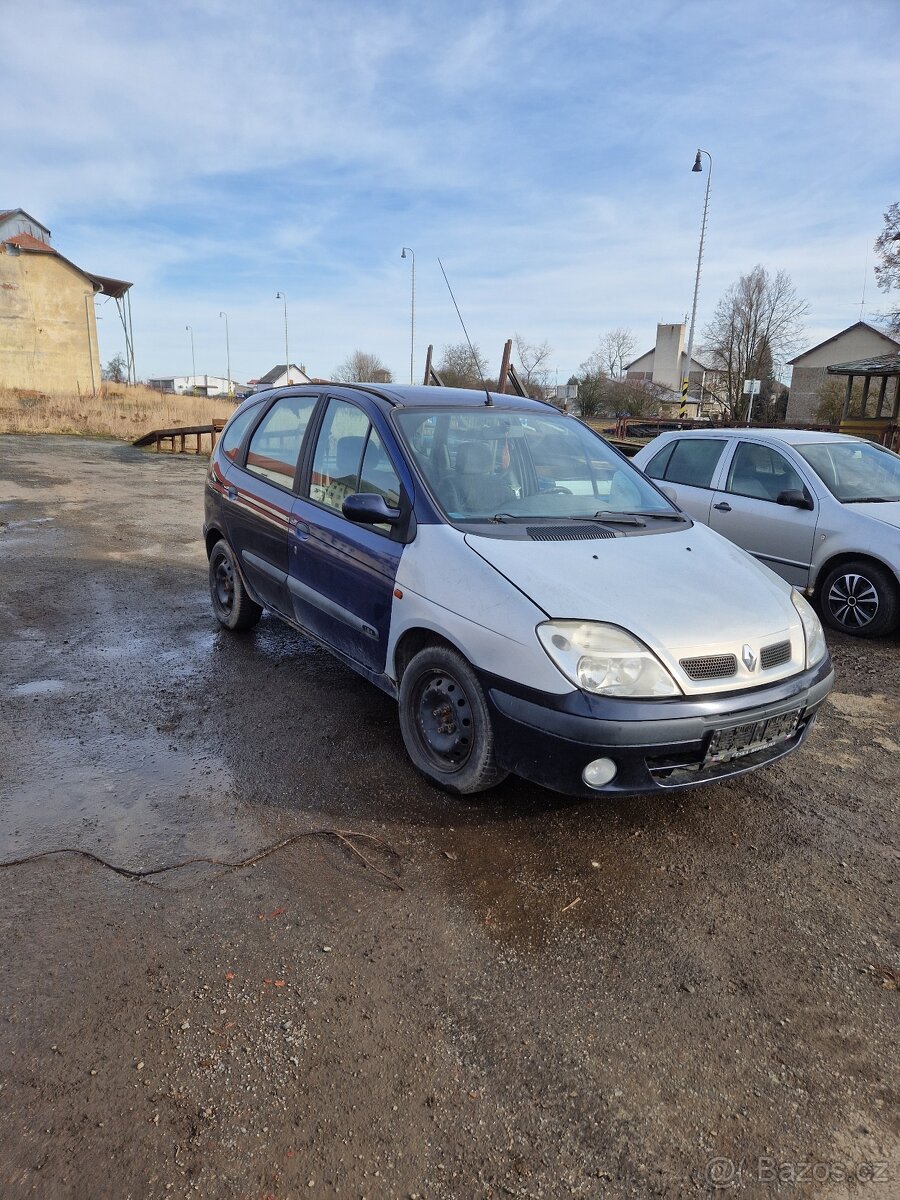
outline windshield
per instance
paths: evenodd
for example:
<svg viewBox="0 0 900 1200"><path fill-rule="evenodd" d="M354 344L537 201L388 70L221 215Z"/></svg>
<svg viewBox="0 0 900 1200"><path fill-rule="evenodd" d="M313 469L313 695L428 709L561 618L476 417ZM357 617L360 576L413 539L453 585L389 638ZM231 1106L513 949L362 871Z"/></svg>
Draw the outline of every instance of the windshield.
<svg viewBox="0 0 900 1200"><path fill-rule="evenodd" d="M861 441L797 444L796 449L837 499L843 503L882 502L900 501L900 456L876 444Z"/></svg>
<svg viewBox="0 0 900 1200"><path fill-rule="evenodd" d="M563 414L483 408L476 410L396 410L395 419L418 467L446 514L454 521L510 520L544 518L592 518L614 520L617 515L668 516L677 520L681 516L645 478L585 425Z"/></svg>

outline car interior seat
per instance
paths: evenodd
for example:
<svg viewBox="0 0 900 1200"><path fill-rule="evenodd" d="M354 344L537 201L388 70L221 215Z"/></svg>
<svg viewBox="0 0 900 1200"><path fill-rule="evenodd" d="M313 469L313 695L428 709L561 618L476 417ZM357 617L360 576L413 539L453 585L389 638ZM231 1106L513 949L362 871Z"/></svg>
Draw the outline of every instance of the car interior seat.
<svg viewBox="0 0 900 1200"><path fill-rule="evenodd" d="M453 473L443 481L447 492L456 496L457 504L448 501L450 506L468 513L494 513L515 498L515 492L507 481L495 475L492 470L493 458L490 446L482 442L464 442L458 445Z"/></svg>
<svg viewBox="0 0 900 1200"><path fill-rule="evenodd" d="M335 451L335 473L326 487L322 500L328 506L340 510L344 499L348 496L356 492L362 451L366 440L364 436L344 436L337 440Z"/></svg>

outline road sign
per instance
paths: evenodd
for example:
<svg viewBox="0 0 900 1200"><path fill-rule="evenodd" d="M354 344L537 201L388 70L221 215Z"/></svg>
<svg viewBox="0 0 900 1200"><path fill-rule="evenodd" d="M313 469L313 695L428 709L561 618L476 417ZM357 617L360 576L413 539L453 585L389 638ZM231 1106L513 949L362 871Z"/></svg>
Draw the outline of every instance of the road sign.
<svg viewBox="0 0 900 1200"><path fill-rule="evenodd" d="M759 394L761 389L761 381L757 379L745 379L743 385L743 394L753 397Z"/></svg>

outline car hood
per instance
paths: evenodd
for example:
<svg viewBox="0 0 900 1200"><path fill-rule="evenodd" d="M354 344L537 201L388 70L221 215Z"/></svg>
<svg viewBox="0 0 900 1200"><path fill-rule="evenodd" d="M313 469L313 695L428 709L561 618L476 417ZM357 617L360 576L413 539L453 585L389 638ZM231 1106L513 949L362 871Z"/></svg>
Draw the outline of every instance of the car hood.
<svg viewBox="0 0 900 1200"><path fill-rule="evenodd" d="M873 518L895 528L900 528L900 502L889 502L861 503L843 504L845 510L867 518Z"/></svg>
<svg viewBox="0 0 900 1200"><path fill-rule="evenodd" d="M465 535L467 544L541 608L550 618L587 620L615 624L631 632L663 658L686 693L758 685L804 669L805 645L801 623L790 597L791 587L743 551L702 524L676 530L604 539L549 542ZM761 648L786 640L791 641L791 659L762 676L739 666L739 678L698 683L687 679L678 662L684 658L734 653L740 665L744 645L757 656Z"/></svg>

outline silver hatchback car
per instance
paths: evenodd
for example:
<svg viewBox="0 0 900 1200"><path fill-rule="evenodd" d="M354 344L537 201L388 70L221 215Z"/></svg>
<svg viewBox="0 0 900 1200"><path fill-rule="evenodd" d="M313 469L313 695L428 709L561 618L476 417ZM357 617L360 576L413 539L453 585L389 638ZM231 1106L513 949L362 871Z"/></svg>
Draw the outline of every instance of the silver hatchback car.
<svg viewBox="0 0 900 1200"><path fill-rule="evenodd" d="M683 510L737 544L787 580L818 600L824 620L833 628L858 636L880 636L893 630L900 618L900 456L876 444L848 435L786 429L713 429L666 432L641 449L632 461L659 484Z"/></svg>

